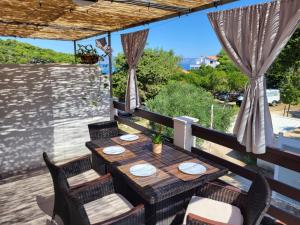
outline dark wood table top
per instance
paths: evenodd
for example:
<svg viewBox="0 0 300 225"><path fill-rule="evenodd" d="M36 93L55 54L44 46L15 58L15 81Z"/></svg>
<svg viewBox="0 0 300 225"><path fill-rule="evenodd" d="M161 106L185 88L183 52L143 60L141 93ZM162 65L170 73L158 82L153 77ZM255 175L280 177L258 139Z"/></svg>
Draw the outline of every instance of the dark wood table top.
<svg viewBox="0 0 300 225"><path fill-rule="evenodd" d="M148 137L141 135L139 141L129 142L124 142L117 138L93 141L87 142L86 145L90 150L100 156L118 175L125 179L129 186L150 204L153 204L169 198L181 193L191 190L201 185L205 182L214 180L228 172L226 168L209 161L185 150L179 148L170 143L164 143L161 155L152 153L152 146L151 141ZM157 174L147 177L134 177L129 171L129 167L141 163L149 163L157 168ZM186 161L199 163L206 167L207 171L201 175L188 175L181 172L177 168L179 164ZM112 145L122 145L126 150L123 154L114 156L103 153L103 148Z"/></svg>

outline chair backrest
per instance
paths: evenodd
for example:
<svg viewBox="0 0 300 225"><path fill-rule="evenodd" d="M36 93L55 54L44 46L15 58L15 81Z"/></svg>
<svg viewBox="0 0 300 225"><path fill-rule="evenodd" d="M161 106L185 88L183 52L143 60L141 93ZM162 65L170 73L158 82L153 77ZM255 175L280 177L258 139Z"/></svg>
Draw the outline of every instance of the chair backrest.
<svg viewBox="0 0 300 225"><path fill-rule="evenodd" d="M65 194L68 207L69 211L70 219L70 224L73 225L90 225L90 223L87 215L83 205L79 199L74 195L70 194L70 193L68 190Z"/></svg>
<svg viewBox="0 0 300 225"><path fill-rule="evenodd" d="M119 135L119 131L117 122L115 121L105 121L96 123L90 124L88 124L89 131L90 135L90 139L93 141L94 140L100 140L102 139L114 137Z"/></svg>
<svg viewBox="0 0 300 225"><path fill-rule="evenodd" d="M66 177L62 169L51 162L46 152L43 152L43 157L47 167L48 168L52 178L54 189L54 207L53 212L61 217L65 225L69 225L69 215L67 205L64 194L69 188L68 182Z"/></svg>
<svg viewBox="0 0 300 225"><path fill-rule="evenodd" d="M43 158L48 169L51 175L53 182L55 193L56 195L57 191L61 193L61 190L68 190L69 188L69 186L67 182L67 179L62 169L57 166L53 163L51 162L46 152L43 152Z"/></svg>
<svg viewBox="0 0 300 225"><path fill-rule="evenodd" d="M257 174L248 192L248 197L246 209L244 216L244 224L249 225L259 225L270 205L271 199L271 190L269 185L266 179L263 175L259 174Z"/></svg>

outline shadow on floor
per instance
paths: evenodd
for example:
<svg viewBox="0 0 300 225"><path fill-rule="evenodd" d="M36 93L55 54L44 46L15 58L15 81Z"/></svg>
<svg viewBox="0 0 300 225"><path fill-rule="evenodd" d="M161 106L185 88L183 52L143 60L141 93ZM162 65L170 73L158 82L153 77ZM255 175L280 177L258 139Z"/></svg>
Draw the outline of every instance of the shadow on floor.
<svg viewBox="0 0 300 225"><path fill-rule="evenodd" d="M54 204L54 195L46 196L37 195L36 197L36 201L39 208L46 214L51 217L52 217L53 208ZM58 215L55 216L55 221L48 220L46 221L46 225L64 225L62 221Z"/></svg>

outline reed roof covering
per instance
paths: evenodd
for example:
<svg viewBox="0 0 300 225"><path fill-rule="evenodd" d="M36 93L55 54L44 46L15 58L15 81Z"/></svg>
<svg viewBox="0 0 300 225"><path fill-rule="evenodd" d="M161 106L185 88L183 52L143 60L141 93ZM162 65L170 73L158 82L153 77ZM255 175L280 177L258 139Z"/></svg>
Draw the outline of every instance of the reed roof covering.
<svg viewBox="0 0 300 225"><path fill-rule="evenodd" d="M83 7L76 5L70 0L0 0L0 36L11 36L33 38L65 40L78 40L106 33L162 20L186 14L208 8L234 1L235 0L139 0L100 0L92 5Z"/></svg>

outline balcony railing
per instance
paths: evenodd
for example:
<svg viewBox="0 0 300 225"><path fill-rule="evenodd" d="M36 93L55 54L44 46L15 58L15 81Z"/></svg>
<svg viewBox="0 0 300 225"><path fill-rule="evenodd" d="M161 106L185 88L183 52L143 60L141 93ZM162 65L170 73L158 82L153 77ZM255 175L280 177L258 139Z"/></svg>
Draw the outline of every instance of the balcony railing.
<svg viewBox="0 0 300 225"><path fill-rule="evenodd" d="M197 124L192 124L192 135L197 137L232 149L241 153L246 153L245 147L241 145L233 135L227 134L203 127ZM252 156L289 169L300 173L300 155L290 152L286 150L273 147L267 147L266 153L261 155L251 154ZM255 172L246 168L221 158L217 156L193 147L191 151L208 159L226 167L232 172L250 180L254 180ZM300 202L300 189L291 186L271 178L267 178L272 190ZM173 118L145 110L140 109L136 109L133 114L134 115L165 126L173 129ZM300 224L300 217L299 217L281 209L274 205L269 208L268 214L286 224ZM127 118L119 116L115 116L117 120L122 123L132 127L142 132L149 131L149 129L145 127L133 122ZM122 103L114 101L114 109L124 110L126 106Z"/></svg>

